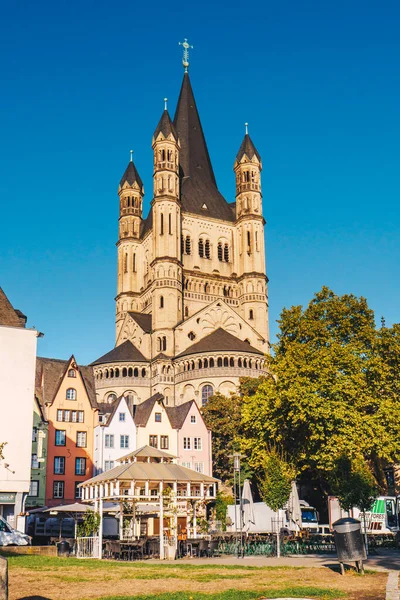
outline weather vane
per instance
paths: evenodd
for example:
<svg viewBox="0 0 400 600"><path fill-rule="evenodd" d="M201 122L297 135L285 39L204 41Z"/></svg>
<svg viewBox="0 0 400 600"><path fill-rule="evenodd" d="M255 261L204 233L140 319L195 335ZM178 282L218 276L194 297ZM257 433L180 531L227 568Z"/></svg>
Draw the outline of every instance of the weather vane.
<svg viewBox="0 0 400 600"><path fill-rule="evenodd" d="M193 49L193 46L189 45L189 44L186 38L185 37L184 42L178 42L180 43L178 44L183 46L183 56L182 63L186 72L188 72L189 62L189 49Z"/></svg>

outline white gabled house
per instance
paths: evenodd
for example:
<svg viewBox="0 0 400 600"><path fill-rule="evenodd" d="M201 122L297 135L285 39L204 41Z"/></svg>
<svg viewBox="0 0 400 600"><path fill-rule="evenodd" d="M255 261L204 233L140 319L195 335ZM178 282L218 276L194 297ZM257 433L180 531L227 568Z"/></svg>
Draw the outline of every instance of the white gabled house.
<svg viewBox="0 0 400 600"><path fill-rule="evenodd" d="M126 398L121 396L108 406L108 410L102 410L102 422L95 428L94 445L94 472L98 474L113 468L120 457L136 449L137 448L136 429L131 409Z"/></svg>

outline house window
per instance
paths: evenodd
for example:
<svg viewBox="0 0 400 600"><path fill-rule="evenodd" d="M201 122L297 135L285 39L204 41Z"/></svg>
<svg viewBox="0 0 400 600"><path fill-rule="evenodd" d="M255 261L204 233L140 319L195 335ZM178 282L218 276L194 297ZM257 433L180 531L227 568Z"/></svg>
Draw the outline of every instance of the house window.
<svg viewBox="0 0 400 600"><path fill-rule="evenodd" d="M119 421L121 422L125 422L125 413L121 412L120 414L119 412Z"/></svg>
<svg viewBox="0 0 400 600"><path fill-rule="evenodd" d="M129 448L129 435L120 435L120 447L121 449L125 449Z"/></svg>
<svg viewBox="0 0 400 600"><path fill-rule="evenodd" d="M78 486L81 482L77 481L79 482L75 482L75 499L82 499L82 488Z"/></svg>
<svg viewBox="0 0 400 600"><path fill-rule="evenodd" d="M169 446L169 439L167 435L161 435L160 438L160 448L164 450L168 450Z"/></svg>
<svg viewBox="0 0 400 600"><path fill-rule="evenodd" d="M114 448L114 435L112 434L106 434L105 437L105 448Z"/></svg>
<svg viewBox="0 0 400 600"><path fill-rule="evenodd" d="M76 446L79 447L85 448L87 445L87 432L77 432L76 441Z"/></svg>
<svg viewBox="0 0 400 600"><path fill-rule="evenodd" d="M31 457L31 468L34 469L38 469L39 467L38 457L37 454L32 454Z"/></svg>
<svg viewBox="0 0 400 600"><path fill-rule="evenodd" d="M76 371L73 369L69 369L68 372L68 377L70 377L75 378L76 376Z"/></svg>
<svg viewBox="0 0 400 600"><path fill-rule="evenodd" d="M73 388L68 388L66 391L66 399L69 400L76 400L76 390Z"/></svg>
<svg viewBox="0 0 400 600"><path fill-rule="evenodd" d="M194 450L202 450L202 438L198 437L194 437Z"/></svg>
<svg viewBox="0 0 400 600"><path fill-rule="evenodd" d="M208 385L203 386L202 391L202 406L205 406L207 403L209 399L213 394L213 388L211 385L207 384Z"/></svg>
<svg viewBox="0 0 400 600"><path fill-rule="evenodd" d="M189 437L184 437L183 440L183 448L186 450L190 450L191 448L191 438Z"/></svg>
<svg viewBox="0 0 400 600"><path fill-rule="evenodd" d="M183 461L182 464L182 466L186 468L191 469L191 462L187 462Z"/></svg>
<svg viewBox="0 0 400 600"><path fill-rule="evenodd" d="M105 471L107 471L113 468L114 468L114 461L110 460L106 460L108 461L105 461Z"/></svg>
<svg viewBox="0 0 400 600"><path fill-rule="evenodd" d="M155 414L155 422L161 422L162 420L162 418L161 413L157 412Z"/></svg>
<svg viewBox="0 0 400 600"><path fill-rule="evenodd" d="M64 420L65 422L69 422L70 420L70 412L69 410L65 410L64 413Z"/></svg>
<svg viewBox="0 0 400 600"><path fill-rule="evenodd" d="M36 497L38 497L39 493L39 481L35 480L30 482L29 496Z"/></svg>
<svg viewBox="0 0 400 600"><path fill-rule="evenodd" d="M191 423L194 424L196 423L196 417L195 415L191 415Z"/></svg>
<svg viewBox="0 0 400 600"><path fill-rule="evenodd" d="M195 462L194 465L194 470L199 473L203 473L204 471L204 463L200 462Z"/></svg>
<svg viewBox="0 0 400 600"><path fill-rule="evenodd" d="M81 475L81 476L86 474L86 458L76 458L75 461L75 475Z"/></svg>
<svg viewBox="0 0 400 600"><path fill-rule="evenodd" d="M61 499L64 498L64 481L54 481L53 484L53 498Z"/></svg>
<svg viewBox="0 0 400 600"><path fill-rule="evenodd" d="M37 435L38 429L35 427L33 427L32 434L32 442L37 442Z"/></svg>
<svg viewBox="0 0 400 600"><path fill-rule="evenodd" d="M158 446L158 436L156 435L149 435L149 446L152 447L157 448Z"/></svg>
<svg viewBox="0 0 400 600"><path fill-rule="evenodd" d="M64 430L56 430L55 433L55 445L58 446L65 446L66 444L66 431Z"/></svg>
<svg viewBox="0 0 400 600"><path fill-rule="evenodd" d="M54 474L59 475L64 474L65 472L65 457L57 457L57 455L54 459Z"/></svg>

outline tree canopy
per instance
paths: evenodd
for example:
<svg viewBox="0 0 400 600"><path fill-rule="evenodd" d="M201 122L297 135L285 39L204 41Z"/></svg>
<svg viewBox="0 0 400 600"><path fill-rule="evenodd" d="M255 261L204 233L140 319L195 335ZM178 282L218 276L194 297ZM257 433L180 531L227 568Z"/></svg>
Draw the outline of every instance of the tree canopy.
<svg viewBox="0 0 400 600"><path fill-rule="evenodd" d="M269 365L273 377L263 380L254 395L243 398L241 433L243 450L248 454L251 466L257 464L270 443L278 445L295 465L298 472L307 470L318 477L330 479L339 461L345 456L352 463L359 461L373 465L376 479L382 483L381 463L397 461L400 455L400 411L398 374L400 365L400 325L376 330L373 311L369 309L365 299L349 295L338 296L324 286L304 310L300 305L283 310L279 321L280 331Z"/></svg>

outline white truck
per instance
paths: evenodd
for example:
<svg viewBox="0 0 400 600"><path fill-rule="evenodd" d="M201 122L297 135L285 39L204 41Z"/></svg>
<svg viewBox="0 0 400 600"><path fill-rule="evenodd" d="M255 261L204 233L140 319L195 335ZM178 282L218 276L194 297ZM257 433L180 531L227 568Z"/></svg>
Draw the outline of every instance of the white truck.
<svg viewBox="0 0 400 600"><path fill-rule="evenodd" d="M277 529L277 520L279 520L279 526L280 530L293 530L293 525L289 521L286 509L282 509L277 512L273 511L265 502L253 502L254 523L249 523L244 527L244 531L248 533L276 533ZM311 506L304 500L300 500L300 505L302 516L302 524L301 529L307 530L311 533L319 533L318 513L315 508ZM227 508L227 516L230 524L227 527L227 531L234 532L241 529L239 523L240 519L239 506L229 505ZM238 522L238 527L236 530L236 519Z"/></svg>
<svg viewBox="0 0 400 600"><path fill-rule="evenodd" d="M400 497L390 496L379 496L375 501L370 511L365 512L365 523L367 533L372 535L381 534L393 534L399 531L399 503ZM331 529L333 523L340 518L349 516L359 519L362 523L361 527L364 532L364 517L358 508L354 507L348 512L342 509L337 498L333 496L328 496L328 503L329 524Z"/></svg>

